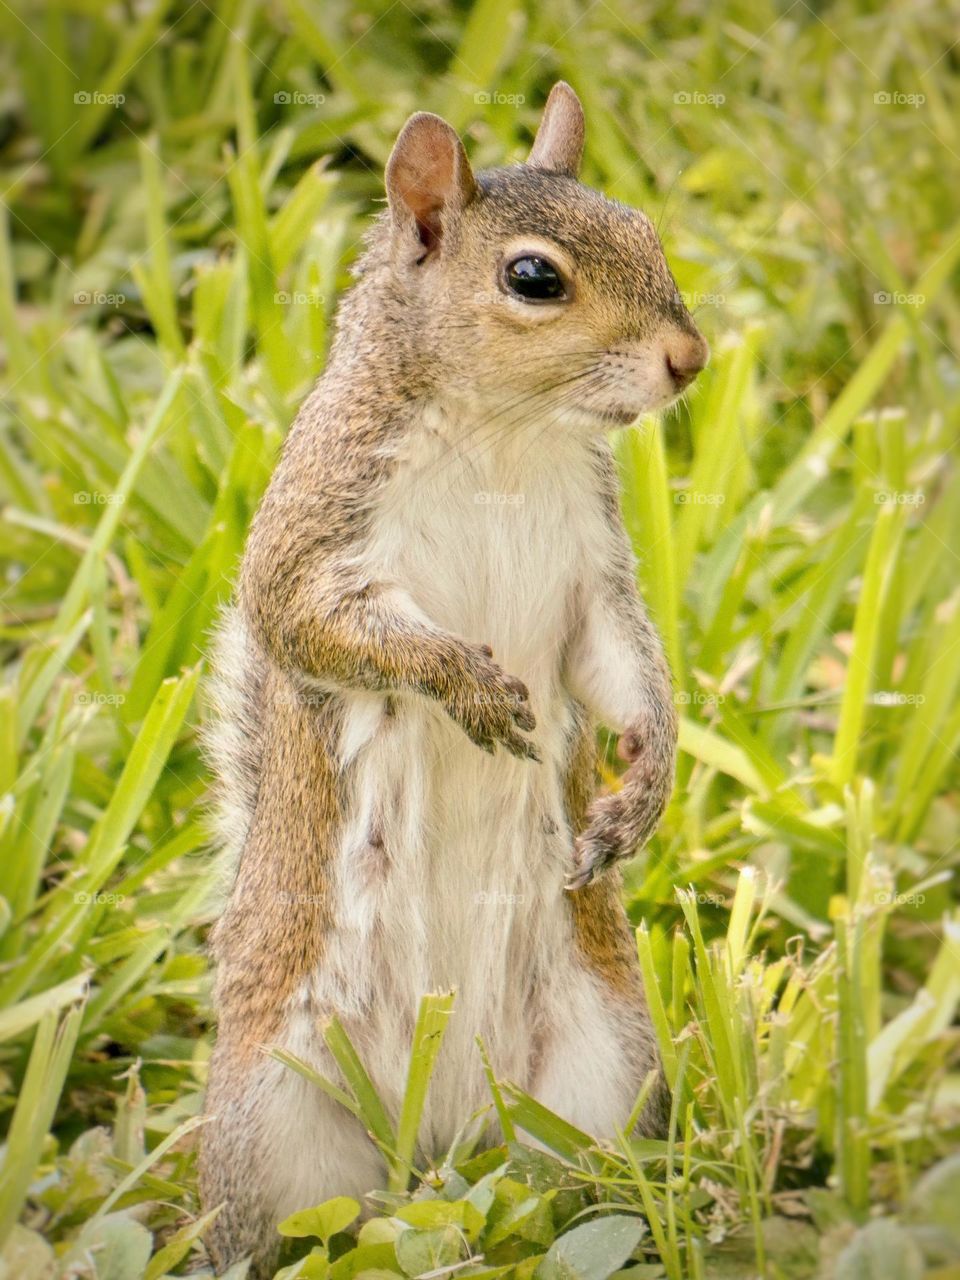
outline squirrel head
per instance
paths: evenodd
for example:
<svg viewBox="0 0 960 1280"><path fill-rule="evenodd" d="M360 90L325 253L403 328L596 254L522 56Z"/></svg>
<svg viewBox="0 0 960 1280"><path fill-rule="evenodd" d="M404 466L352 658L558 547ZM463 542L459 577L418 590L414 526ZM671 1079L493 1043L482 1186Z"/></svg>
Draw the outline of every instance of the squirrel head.
<svg viewBox="0 0 960 1280"><path fill-rule="evenodd" d="M577 178L584 142L584 112L574 91L562 81L552 88L527 162L474 174L456 130L435 114L412 115L398 137L385 172L389 211L375 234L373 258L390 279L387 292L420 361L429 363L430 384L487 406L516 401L518 411L595 430L633 421L639 414L669 405L693 380L707 362L708 346L682 301L654 226L646 215L582 185Z"/></svg>

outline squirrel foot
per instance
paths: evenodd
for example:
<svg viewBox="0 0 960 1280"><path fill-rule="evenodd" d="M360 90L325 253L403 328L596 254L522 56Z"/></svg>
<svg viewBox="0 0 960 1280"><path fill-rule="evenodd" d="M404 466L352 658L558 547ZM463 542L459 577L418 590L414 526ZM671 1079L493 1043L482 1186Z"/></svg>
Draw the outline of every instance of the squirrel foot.
<svg viewBox="0 0 960 1280"><path fill-rule="evenodd" d="M669 798L672 782L672 769L657 751L645 725L635 724L625 731L618 746L620 757L631 762L619 791L596 800L588 810L586 827L574 840L573 867L565 886L569 891L577 890L592 882L616 862L635 854L653 833Z"/></svg>
<svg viewBox="0 0 960 1280"><path fill-rule="evenodd" d="M492 649L486 645L469 648L465 654L468 680L457 686L447 705L448 712L477 746L493 755L498 743L515 756L539 762L540 757L534 745L521 734L531 732L536 726L536 720L529 707L529 692L522 680L506 673L492 658Z"/></svg>

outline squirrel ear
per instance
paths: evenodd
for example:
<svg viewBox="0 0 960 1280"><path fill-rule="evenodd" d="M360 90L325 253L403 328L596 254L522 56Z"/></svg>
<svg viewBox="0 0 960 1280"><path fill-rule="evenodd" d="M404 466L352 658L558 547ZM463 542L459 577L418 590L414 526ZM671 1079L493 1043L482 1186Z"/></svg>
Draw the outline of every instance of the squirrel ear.
<svg viewBox="0 0 960 1280"><path fill-rule="evenodd" d="M419 112L410 117L397 139L386 167L385 180L390 207L398 227L409 227L412 218L418 238L428 251L436 247L442 236L442 216L445 211L462 209L474 198L477 188L462 142L454 129L440 117L431 113Z"/></svg>
<svg viewBox="0 0 960 1280"><path fill-rule="evenodd" d="M577 177L583 153L585 125L582 104L573 89L564 81L559 81L551 89L531 151L526 162L528 165L572 177Z"/></svg>

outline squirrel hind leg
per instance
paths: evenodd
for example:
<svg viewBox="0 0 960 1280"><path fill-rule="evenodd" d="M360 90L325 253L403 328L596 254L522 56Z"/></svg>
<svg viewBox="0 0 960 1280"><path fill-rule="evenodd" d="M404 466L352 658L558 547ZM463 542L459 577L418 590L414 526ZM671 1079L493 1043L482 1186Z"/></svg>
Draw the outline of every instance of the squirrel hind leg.
<svg viewBox="0 0 960 1280"><path fill-rule="evenodd" d="M547 1108L595 1137L611 1140L626 1122L650 1070L661 1072L638 1124L639 1134L662 1137L669 1108L656 1042L645 1009L611 989L606 981L587 967L578 965L566 973L561 989L554 992L549 1015L550 1030L544 1040L531 1093Z"/></svg>
<svg viewBox="0 0 960 1280"><path fill-rule="evenodd" d="M247 1255L252 1259L248 1280L267 1280L274 1275L282 1243L277 1224L296 1210L310 1208L336 1195L351 1195L362 1202L365 1193L386 1184L382 1158L357 1121L316 1087L276 1061L221 1040L212 1058L206 1108L209 1120L200 1133L200 1193L203 1212L224 1205L206 1234L207 1249L217 1275ZM297 1056L312 1057L296 1046Z"/></svg>
<svg viewBox="0 0 960 1280"><path fill-rule="evenodd" d="M264 1183L266 1178L265 1160L269 1158L269 1134L264 1132L255 1093L248 1097L228 1086L234 1082L212 1077L207 1103L209 1121L200 1135L199 1186L202 1211L207 1212L219 1206L219 1212L205 1234L205 1242L215 1275L219 1276L244 1257L252 1259L247 1280L269 1280L279 1261L281 1240L276 1230L278 1217L272 1212Z"/></svg>

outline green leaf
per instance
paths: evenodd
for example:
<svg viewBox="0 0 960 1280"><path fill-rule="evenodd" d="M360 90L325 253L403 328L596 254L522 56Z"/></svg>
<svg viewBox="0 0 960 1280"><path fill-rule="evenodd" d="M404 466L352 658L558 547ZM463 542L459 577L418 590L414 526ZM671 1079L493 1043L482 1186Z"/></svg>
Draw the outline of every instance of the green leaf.
<svg viewBox="0 0 960 1280"><path fill-rule="evenodd" d="M96 1280L136 1280L143 1275L152 1251L152 1235L146 1227L126 1213L115 1213L93 1219L83 1226L74 1249L78 1258L86 1254L95 1258Z"/></svg>
<svg viewBox="0 0 960 1280"><path fill-rule="evenodd" d="M839 443L882 386L910 333L909 325L902 312L898 311L888 321L880 336L815 429L797 457L782 473L771 497L778 513L782 519L797 509L807 496L822 480L825 469ZM946 248L941 251L916 283L914 295L922 300L916 309L918 318L928 308L948 280L960 257L960 227L954 227L943 236Z"/></svg>
<svg viewBox="0 0 960 1280"><path fill-rule="evenodd" d="M78 1034L82 1015L82 1006L76 1002L61 1015L57 1003L46 1008L39 1019L25 1074L9 1126L0 1173L0 1245L4 1242L23 1206L41 1154L43 1143L55 1113Z"/></svg>
<svg viewBox="0 0 960 1280"><path fill-rule="evenodd" d="M819 1270L820 1257L818 1233L809 1223L776 1215L765 1219L762 1224L762 1236L767 1258L792 1280L812 1280Z"/></svg>
<svg viewBox="0 0 960 1280"><path fill-rule="evenodd" d="M362 1119L365 1126L387 1153L392 1153L396 1147L397 1140L385 1108L358 1054L339 1020L331 1016L324 1029L324 1040L338 1065L356 1101L357 1113Z"/></svg>
<svg viewBox="0 0 960 1280"><path fill-rule="evenodd" d="M645 1234L646 1228L642 1219L633 1216L611 1215L579 1226L557 1239L547 1253L536 1272L538 1280L606 1280L626 1262Z"/></svg>
<svg viewBox="0 0 960 1280"><path fill-rule="evenodd" d="M181 1227L151 1259L144 1273L143 1280L159 1280L168 1272L172 1271L189 1253L193 1245L201 1239L209 1226L222 1210L217 1207Z"/></svg>
<svg viewBox="0 0 960 1280"><path fill-rule="evenodd" d="M83 874L70 886L70 893L61 895L44 931L37 939L2 988L2 998L10 999L23 993L78 924L96 896L123 856L124 845L147 804L185 718L194 694L198 673L194 671L179 679L165 681L159 689L132 749L105 812L93 828L85 853Z"/></svg>
<svg viewBox="0 0 960 1280"><path fill-rule="evenodd" d="M679 725L679 749L705 765L715 768L739 781L750 790L765 795L767 789L760 774L750 761L748 756L743 749L687 717L682 716Z"/></svg>
<svg viewBox="0 0 960 1280"><path fill-rule="evenodd" d="M362 1272L364 1280L369 1280L370 1276L376 1273L382 1273L394 1276L401 1274L393 1241L378 1243L361 1243L341 1256L330 1267L330 1280L350 1280L354 1276Z"/></svg>
<svg viewBox="0 0 960 1280"><path fill-rule="evenodd" d="M329 1200L316 1207L295 1212L286 1218L279 1224L278 1231L283 1235L293 1237L318 1236L327 1246L332 1235L347 1228L360 1215L360 1204L350 1197L341 1196Z"/></svg>
<svg viewBox="0 0 960 1280"><path fill-rule="evenodd" d="M412 1163L423 1109L429 1084L454 1002L454 992L424 995L421 1000L414 1032L406 1084L396 1136L396 1159L392 1164L390 1179L390 1190L399 1190L404 1186Z"/></svg>
<svg viewBox="0 0 960 1280"><path fill-rule="evenodd" d="M412 1228L404 1232L397 1238L395 1246L397 1259L406 1275L416 1277L460 1262L463 1250L463 1238L456 1226L446 1226L431 1230L419 1230Z"/></svg>
<svg viewBox="0 0 960 1280"><path fill-rule="evenodd" d="M954 1154L941 1161L921 1176L911 1191L906 1209L907 1215L911 1221L931 1225L945 1232L951 1239L955 1247L960 1251L960 1217L957 1210L960 1205L960 1154Z"/></svg>
<svg viewBox="0 0 960 1280"><path fill-rule="evenodd" d="M91 1220L91 1226L103 1219L128 1190L137 1185L147 1172L173 1147L206 1122L209 1117L203 1116L195 1116L179 1125L149 1152L140 1163L125 1176L105 1199Z"/></svg>
<svg viewBox="0 0 960 1280"><path fill-rule="evenodd" d="M113 501L107 505L67 593L62 601L53 630L55 635L66 635L84 612L94 578L94 564L105 554L117 531L124 505L180 391L182 373L175 371L167 380L148 420L140 434L123 471L111 495Z"/></svg>
<svg viewBox="0 0 960 1280"><path fill-rule="evenodd" d="M494 1207L490 1213L483 1243L485 1249L492 1249L514 1235L544 1246L549 1246L556 1237L549 1202L541 1195L531 1193L528 1188L505 1179L498 1186ZM515 1188L516 1195L508 1195Z"/></svg>
<svg viewBox="0 0 960 1280"><path fill-rule="evenodd" d="M878 1219L860 1230L838 1256L835 1266L834 1280L923 1280L925 1269L923 1254L909 1233L891 1219Z"/></svg>
<svg viewBox="0 0 960 1280"><path fill-rule="evenodd" d="M593 1146L593 1139L514 1085L507 1084L503 1086L511 1120L521 1129L559 1155L569 1160L574 1161Z"/></svg>
<svg viewBox="0 0 960 1280"><path fill-rule="evenodd" d="M58 1012L65 1007L84 1000L89 990L89 978L87 974L79 974L59 985L20 1002L7 1009L0 1011L0 1042L12 1039L39 1022L45 1013Z"/></svg>
<svg viewBox="0 0 960 1280"><path fill-rule="evenodd" d="M415 1201L397 1210L395 1217L417 1228L424 1229L453 1225L460 1227L470 1239L475 1239L486 1223L484 1217L473 1204L466 1200L450 1201L439 1199L426 1199Z"/></svg>
<svg viewBox="0 0 960 1280"><path fill-rule="evenodd" d="M16 1223L0 1250L0 1280L53 1280L57 1273L56 1259L52 1246L36 1232Z"/></svg>

